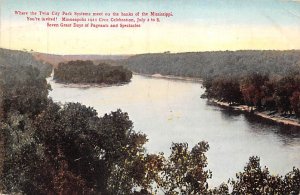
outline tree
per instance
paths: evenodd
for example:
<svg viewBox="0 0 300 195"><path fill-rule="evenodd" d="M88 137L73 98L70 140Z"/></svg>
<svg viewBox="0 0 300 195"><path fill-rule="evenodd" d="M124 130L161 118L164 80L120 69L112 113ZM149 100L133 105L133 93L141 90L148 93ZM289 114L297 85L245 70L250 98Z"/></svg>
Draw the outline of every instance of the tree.
<svg viewBox="0 0 300 195"><path fill-rule="evenodd" d="M295 195L299 194L300 190L300 174L299 169L294 169L283 178L280 176L276 176L270 175L267 166L263 170L260 165L260 161L259 157L250 157L247 165L245 166L244 171L236 174L236 180L230 180L230 185L231 183L233 189L231 194L290 194Z"/></svg>
<svg viewBox="0 0 300 195"><path fill-rule="evenodd" d="M290 97L290 103L293 110L295 114L299 119L300 117L300 91L294 91L292 95L292 97Z"/></svg>
<svg viewBox="0 0 300 195"><path fill-rule="evenodd" d="M3 67L2 72L2 76L0 82L2 93L1 92L2 111L5 113L16 110L22 114L26 114L32 117L36 115L40 112L46 107L48 99L48 91L50 88L45 79L46 78L41 77L39 70L30 66L26 66L24 67L15 67L16 69L12 67Z"/></svg>
<svg viewBox="0 0 300 195"><path fill-rule="evenodd" d="M178 143L180 144L173 143L171 149L171 154L168 160L164 170L163 175L164 182L163 189L166 194L204 194L208 192L208 188L207 179L211 178L211 173L209 170L205 170L207 166L207 159L205 155L209 147L208 142L200 142L189 152L187 143Z"/></svg>
<svg viewBox="0 0 300 195"><path fill-rule="evenodd" d="M276 89L274 96L275 96L276 105L279 111L285 114L288 113L292 114L292 110L291 103L290 99L295 91L299 88L300 84L300 79L294 75L290 75L285 77L284 77L277 82Z"/></svg>
<svg viewBox="0 0 300 195"><path fill-rule="evenodd" d="M238 104L242 103L242 94L240 90L240 86L239 81L237 78L231 78L219 76L213 79L209 79L205 81L204 85L206 86L206 90L207 96L210 98L214 98L223 101L230 103L228 104L238 103Z"/></svg>
<svg viewBox="0 0 300 195"><path fill-rule="evenodd" d="M54 79L60 82L75 83L81 83L112 84L126 83L130 82L132 76L132 72L125 68L121 66L113 66L103 63L97 64L99 65L94 65L92 61L82 61L79 60L75 61L70 61L66 63L60 63L56 69L54 69Z"/></svg>
<svg viewBox="0 0 300 195"><path fill-rule="evenodd" d="M244 78L241 82L241 90L243 97L245 103L249 106L254 106L258 108L261 108L262 104L262 101L264 97L263 89L266 82L268 82L269 78L267 75L257 74L258 73L253 73Z"/></svg>

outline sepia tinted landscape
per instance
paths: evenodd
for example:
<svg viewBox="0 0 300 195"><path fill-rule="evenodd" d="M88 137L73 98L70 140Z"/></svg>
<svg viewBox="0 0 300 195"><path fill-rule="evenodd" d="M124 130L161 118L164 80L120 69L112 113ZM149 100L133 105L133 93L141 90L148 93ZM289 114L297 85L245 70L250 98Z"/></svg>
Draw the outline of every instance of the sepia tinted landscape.
<svg viewBox="0 0 300 195"><path fill-rule="evenodd" d="M86 61L84 55L74 57L66 62L63 57L38 53L1 49L1 139L0 150L1 190L6 193L43 194L284 194L298 194L300 181L299 154L300 68L300 54L299 50L281 51L239 51L180 53L163 53L126 56L122 59L105 58L99 57Z"/></svg>
<svg viewBox="0 0 300 195"><path fill-rule="evenodd" d="M84 0L0 0L0 194L35 195L300 195L300 11L300 0L159 0Z"/></svg>

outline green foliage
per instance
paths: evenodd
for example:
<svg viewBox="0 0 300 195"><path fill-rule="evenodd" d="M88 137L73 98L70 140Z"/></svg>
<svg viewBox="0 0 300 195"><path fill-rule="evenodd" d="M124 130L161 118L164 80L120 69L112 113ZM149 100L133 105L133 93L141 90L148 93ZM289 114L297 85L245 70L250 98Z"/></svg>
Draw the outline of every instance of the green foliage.
<svg viewBox="0 0 300 195"><path fill-rule="evenodd" d="M60 63L54 71L54 78L60 82L73 83L84 83L111 84L128 83L132 77L132 72L121 66L111 66L103 63L98 65L94 65L92 61L81 61L70 61L66 63Z"/></svg>
<svg viewBox="0 0 300 195"><path fill-rule="evenodd" d="M265 83L269 81L269 77L268 76L255 73L247 76L240 81L241 82L241 86L240 89L245 103L249 106L254 106L258 108L261 108L262 104L262 100L264 97L263 90Z"/></svg>
<svg viewBox="0 0 300 195"><path fill-rule="evenodd" d="M279 108L280 111L284 113L291 113L293 108L295 108L295 110L293 111L297 112L297 107L292 107L292 105L291 101L293 101L293 105L298 104L294 101L298 100L293 98L293 94L300 90L300 75L296 74L293 74L289 75L280 79L276 85L275 94L275 100L276 104Z"/></svg>
<svg viewBox="0 0 300 195"><path fill-rule="evenodd" d="M276 111L282 114L286 114L288 113L294 115L299 118L300 100L299 96L300 88L300 75L296 73L292 73L286 76L276 77L272 77L255 73L242 77L227 77L221 76L213 78L207 78L203 84L206 89L206 97L211 98L230 103L235 103L242 104L244 103L249 106L257 109L262 110Z"/></svg>
<svg viewBox="0 0 300 195"><path fill-rule="evenodd" d="M0 82L0 86L1 92L0 97L2 109L2 112L5 113L16 110L22 114L26 114L30 116L33 116L37 114L46 107L48 99L47 97L50 87L47 83L44 77L41 76L39 70L31 66L23 66L17 67L0 67L0 75L1 73Z"/></svg>
<svg viewBox="0 0 300 195"><path fill-rule="evenodd" d="M122 62L124 66L135 72L146 74L154 74L158 73L164 75L168 75L203 78L209 77L213 77L221 75L228 76L237 76L246 75L250 73L270 74L281 75L286 75L294 71L299 71L300 57L300 51L295 50L285 51L257 51L245 50L243 51L225 51L203 52L177 53L167 53L147 54L135 55Z"/></svg>
<svg viewBox="0 0 300 195"><path fill-rule="evenodd" d="M8 192L18 192L27 191L31 193L37 193L43 189L47 190L47 183L48 181L45 169L46 166L41 166L45 163L43 156L43 146L36 143L34 137L35 129L33 120L47 105L48 100L47 96L49 87L46 82L45 78L41 75L38 69L31 66L2 66L0 69L1 75L0 79L1 93L0 97L1 119L1 134L4 138L4 143L3 148L0 148L2 152L5 156L4 161L2 177L2 182Z"/></svg>
<svg viewBox="0 0 300 195"><path fill-rule="evenodd" d="M36 137L41 143L45 145L46 150L49 160L53 160L52 164L57 166L55 160L59 153L63 154L66 161L71 172L81 177L86 181L89 188L93 188L99 191L106 191L108 179L112 177L112 174L117 174L117 170L126 169L126 162L131 161L136 158L143 149L142 147L146 140L145 135L135 133L132 129L132 123L129 119L127 114L119 110L110 114L106 114L103 118L99 118L95 110L84 106L78 103L70 103L65 105L62 109L55 104L49 105L49 108L39 115L36 121L37 131ZM120 178L118 181L122 182L123 187L127 183ZM111 191L115 191L114 186Z"/></svg>
<svg viewBox="0 0 300 195"><path fill-rule="evenodd" d="M208 188L207 179L211 178L211 173L209 170L205 170L207 166L207 159L205 155L209 148L208 142L200 142L189 152L187 143L173 143L171 150L171 154L165 166L163 174L162 172L164 182L163 187L163 191L167 194L204 194L208 192Z"/></svg>
<svg viewBox="0 0 300 195"><path fill-rule="evenodd" d="M233 189L231 194L290 194L295 195L299 194L300 190L300 174L299 169L293 168L293 170L284 177L271 175L266 167L263 170L260 165L260 159L257 157L250 157L247 165L245 166L244 171L236 174L236 180L231 179L230 183Z"/></svg>
<svg viewBox="0 0 300 195"><path fill-rule="evenodd" d="M237 78L233 77L234 78L228 77L221 77L221 76L213 79L209 79L205 80L204 85L206 88L207 97L210 98L215 98L221 101L229 102L230 104L237 103L239 104L243 102L242 92L241 92L240 88L240 84Z"/></svg>
<svg viewBox="0 0 300 195"><path fill-rule="evenodd" d="M171 155L167 158L162 154L148 154L145 150L144 145L147 141L146 135L142 133L136 133L133 129L133 124L127 113L118 110L109 114L99 117L94 109L77 103L57 104L47 97L49 88L44 77L40 75L39 70L30 66L10 67L2 66L1 71L0 99L1 117L0 135L4 137L4 146L0 145L1 155L4 154L4 162L0 180L4 193L37 194L154 194L161 192L169 194L299 194L300 184L300 170L295 168L283 177L270 175L267 168L261 169L258 157L251 157L243 172L238 173L236 179L231 179L228 184L223 183L219 188L210 189L207 181L213 176L207 168L207 160L206 153L209 148L208 142L200 142L190 150L187 143L173 143L171 147ZM281 79L273 84L271 79L248 79L246 84L250 84L259 90L265 96L275 94L280 99L276 100L276 106L285 101L290 101L290 106L295 112L299 107L299 78L295 76ZM210 80L206 86L212 89L211 93L221 97L225 101L238 102L224 88L236 93L240 83L230 79L223 83L221 79L217 81ZM259 81L259 85L254 83Z"/></svg>
<svg viewBox="0 0 300 195"><path fill-rule="evenodd" d="M35 193L45 186L46 181L44 180L41 184L40 179L43 172L43 167L38 166L43 163L41 150L41 146L36 144L33 138L32 121L23 115L19 115L18 113L14 113L13 115L9 117L8 124L3 124L1 129L5 138L5 154L6 154L4 162L2 183L3 181L5 188L8 192L19 192L26 191L31 193Z"/></svg>
<svg viewBox="0 0 300 195"><path fill-rule="evenodd" d="M40 71L41 77L45 78L46 77L50 75L52 71L52 66L48 64L40 62L36 60L35 59L31 53L22 51L12 50L0 48L0 66L11 67L17 69L21 67L27 66L31 66L38 69Z"/></svg>

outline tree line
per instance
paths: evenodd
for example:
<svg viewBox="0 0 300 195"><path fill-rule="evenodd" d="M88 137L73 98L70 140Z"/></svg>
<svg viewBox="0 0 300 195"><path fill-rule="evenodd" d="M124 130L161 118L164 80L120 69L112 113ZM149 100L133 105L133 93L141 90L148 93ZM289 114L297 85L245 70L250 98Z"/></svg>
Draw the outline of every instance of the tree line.
<svg viewBox="0 0 300 195"><path fill-rule="evenodd" d="M177 53L171 53L167 52L163 53L146 54L134 55L125 60L121 61L121 64L133 71L138 73L149 74L155 74L170 75L188 77L193 77L202 78L228 74L233 75L242 75L250 73L272 74L281 75L286 75L292 72L299 70L300 66L300 51L298 50L279 51L269 50L262 51L256 50L243 50L239 51L223 51L201 52Z"/></svg>
<svg viewBox="0 0 300 195"><path fill-rule="evenodd" d="M148 140L145 134L134 131L132 122L127 113L119 110L106 114L100 118L94 109L77 103L68 103L63 105L53 102L48 96L49 86L44 77L37 68L29 66L4 67L0 66L0 78L1 122L0 135L4 140L4 144L0 149L4 159L0 181L0 185L2 193L41 194L154 194L160 192L167 194L253 194L298 194L300 187L300 172L298 168L294 168L284 176L272 175L267 168L261 168L259 157L250 157L244 169L233 178L215 188L209 187L207 181L213 176L208 168L206 153L209 149L209 144L203 140L190 149L187 143L173 143L170 148L171 153L167 158L163 153L153 154L147 153L144 146Z"/></svg>
<svg viewBox="0 0 300 195"><path fill-rule="evenodd" d="M52 67L50 64L43 62L37 61L32 54L32 53L21 51L16 50L12 50L0 48L0 65L3 66L9 67L14 66L32 66L38 69L39 69L41 75L45 77L50 75L52 71Z"/></svg>
<svg viewBox="0 0 300 195"><path fill-rule="evenodd" d="M300 117L300 73L295 73L284 76L275 76L263 75L258 73L254 73L243 77L232 76L228 75L223 75L212 78L205 78L203 85L206 89L205 97L211 98L231 104L244 104L252 108L259 110L264 110L271 111L286 115L286 114L293 115L299 119Z"/></svg>
<svg viewBox="0 0 300 195"><path fill-rule="evenodd" d="M132 76L132 72L121 66L111 66L107 64L103 63L96 65L91 61L84 61L79 60L75 61L71 61L64 63L59 63L58 67L54 69L54 79L60 82L73 83L81 83L112 84L126 83L130 82Z"/></svg>

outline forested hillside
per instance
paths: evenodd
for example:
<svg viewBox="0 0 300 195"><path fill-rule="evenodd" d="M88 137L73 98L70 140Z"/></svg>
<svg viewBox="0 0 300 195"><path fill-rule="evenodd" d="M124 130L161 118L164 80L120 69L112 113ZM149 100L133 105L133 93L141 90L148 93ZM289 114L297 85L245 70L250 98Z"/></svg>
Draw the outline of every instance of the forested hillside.
<svg viewBox="0 0 300 195"><path fill-rule="evenodd" d="M237 173L235 178L226 181L217 188L213 188L208 185L208 180L212 177L212 173L207 167L208 163L206 153L209 149L209 144L202 140L191 149L187 143L172 143L171 148L171 154L167 156L160 154L148 154L145 148L145 144L148 140L145 134L134 131L133 124L127 113L118 110L99 117L95 109L76 103L58 104L52 101L48 96L49 87L45 79L37 68L29 65L25 66L20 65L1 66L0 83L0 106L1 110L0 143L0 193L9 194L131 194L137 195L154 194L161 192L168 194L299 194L300 184L300 172L298 168L294 168L284 176L272 175L267 168L261 168L259 157L250 157L243 171ZM21 56L26 55L21 52Z"/></svg>
<svg viewBox="0 0 300 195"><path fill-rule="evenodd" d="M123 61L123 64L131 70L138 73L149 74L154 74L158 73L164 75L170 75L190 77L197 77L202 78L219 75L224 75L228 74L233 75L239 75L253 73L260 73L264 74L269 73L283 75L300 69L300 50L291 50L289 51L227 51L205 52L181 53L173 53L146 54L136 55L128 58L127 60Z"/></svg>
<svg viewBox="0 0 300 195"><path fill-rule="evenodd" d="M52 66L57 67L59 63L65 63L69 61L83 60L82 61L90 60L94 62L94 64L104 63L108 63L112 65L114 65L119 61L125 59L126 59L130 56L126 55L80 55L63 55L51 54L35 52L34 51L33 55L36 59L41 61L43 62L50 63Z"/></svg>
<svg viewBox="0 0 300 195"><path fill-rule="evenodd" d="M255 73L242 77L222 76L218 76L213 78L205 79L203 84L206 89L206 94L203 96L231 104L243 104L261 111L266 110L285 115L288 114L297 118L300 119L300 75L295 73L284 76L278 77L271 77L268 75L263 75Z"/></svg>
<svg viewBox="0 0 300 195"><path fill-rule="evenodd" d="M52 68L49 64L43 63L36 60L35 59L31 53L20 51L15 50L11 50L0 48L0 65L3 66L32 66L38 69L42 75L47 76L51 74Z"/></svg>

